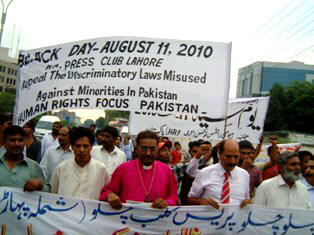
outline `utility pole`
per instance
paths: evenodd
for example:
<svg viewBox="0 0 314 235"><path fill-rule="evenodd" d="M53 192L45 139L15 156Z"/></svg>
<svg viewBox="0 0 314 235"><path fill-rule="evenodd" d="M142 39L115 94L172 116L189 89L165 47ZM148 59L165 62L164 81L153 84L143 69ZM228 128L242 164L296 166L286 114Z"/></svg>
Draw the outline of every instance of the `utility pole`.
<svg viewBox="0 0 314 235"><path fill-rule="evenodd" d="M0 38L0 47L2 44L2 39L4 28L5 21L6 19L7 11L9 7L13 0L9 0L9 2L7 4L3 1L5 0L1 0L2 8L2 14L1 23Z"/></svg>

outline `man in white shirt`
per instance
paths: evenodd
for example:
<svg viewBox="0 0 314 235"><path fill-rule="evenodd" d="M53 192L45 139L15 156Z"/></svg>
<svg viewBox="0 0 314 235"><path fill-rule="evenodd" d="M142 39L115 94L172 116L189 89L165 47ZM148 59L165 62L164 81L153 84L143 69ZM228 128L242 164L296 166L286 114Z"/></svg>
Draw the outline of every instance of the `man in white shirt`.
<svg viewBox="0 0 314 235"><path fill-rule="evenodd" d="M250 180L249 175L245 170L238 167L237 166L239 159L239 145L235 140L229 139L222 142L219 146L219 150L220 162L218 163L204 168L198 172L188 196L188 204L193 205L211 205L217 209L219 208L219 204L236 204L243 207L250 202L249 195L249 184Z"/></svg>
<svg viewBox="0 0 314 235"><path fill-rule="evenodd" d="M109 126L107 126L103 128L103 141L101 146L94 146L91 153L92 157L104 163L107 169L110 176L111 176L115 169L121 164L125 162L126 162L126 156L123 151L121 151L117 146L116 148L115 143L119 135L118 131L115 127Z"/></svg>
<svg viewBox="0 0 314 235"><path fill-rule="evenodd" d="M58 138L59 130L60 130L62 126L61 122L57 121L55 123L54 121L52 128L52 132L48 133L44 135L41 141L41 159L43 158L48 148L52 146L57 145L58 143L57 136Z"/></svg>
<svg viewBox="0 0 314 235"><path fill-rule="evenodd" d="M70 143L70 136L72 131L70 127L63 127L59 130L58 139L59 144L49 147L46 153L40 163L40 167L42 168L43 172L44 175L48 182L49 182L54 171L58 164L64 161L73 157L75 157L74 156Z"/></svg>
<svg viewBox="0 0 314 235"><path fill-rule="evenodd" d="M309 195L304 185L299 181L300 173L301 168L299 159L297 153L293 152L284 152L280 154L278 161L278 169L279 175L264 181L262 183L257 189L254 204L261 205L269 207L278 208L308 209L312 207Z"/></svg>
<svg viewBox="0 0 314 235"><path fill-rule="evenodd" d="M71 144L75 157L62 162L58 165L53 174L50 182L51 186L51 192L54 193L66 196L71 196L80 198L84 198L98 200L102 187L110 181L110 177L104 164L97 160L92 158L90 154L95 138L92 132L87 128L79 127L74 129L70 137Z"/></svg>
<svg viewBox="0 0 314 235"><path fill-rule="evenodd" d="M312 202L312 209L314 206L314 159L313 154L310 159L305 163L304 175L303 179L300 179L300 183L301 181L307 189L308 192L310 196L310 198Z"/></svg>

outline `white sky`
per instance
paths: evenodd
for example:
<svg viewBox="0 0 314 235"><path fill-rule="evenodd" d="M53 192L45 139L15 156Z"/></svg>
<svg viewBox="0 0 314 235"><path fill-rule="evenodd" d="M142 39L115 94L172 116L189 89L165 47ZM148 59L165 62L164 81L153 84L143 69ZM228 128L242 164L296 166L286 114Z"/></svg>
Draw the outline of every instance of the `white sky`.
<svg viewBox="0 0 314 235"><path fill-rule="evenodd" d="M306 0L219 0L188 1L182 0L160 0L156 1L144 0L57 0L50 1L44 0L14 0L9 8L3 38L3 46L12 48L11 55L15 55L17 46L25 50L54 45L74 41L101 37L118 36L131 36L221 42L232 42L231 82L230 93L230 99L236 96L236 85L238 69L256 61L288 62L294 60L302 61L308 64L314 64L314 0ZM20 39L18 44L18 34Z"/></svg>

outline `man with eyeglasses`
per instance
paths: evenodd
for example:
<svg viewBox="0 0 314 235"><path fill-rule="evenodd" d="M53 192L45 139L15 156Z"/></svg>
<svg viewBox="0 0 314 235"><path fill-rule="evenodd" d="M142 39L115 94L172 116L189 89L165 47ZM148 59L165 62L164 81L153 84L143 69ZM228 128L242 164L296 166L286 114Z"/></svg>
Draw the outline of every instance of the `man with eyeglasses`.
<svg viewBox="0 0 314 235"><path fill-rule="evenodd" d="M219 208L219 204L237 204L243 207L250 202L249 193L249 174L243 169L237 166L239 159L239 145L235 140L229 139L223 141L219 146L219 150L220 162L216 164L206 167L199 171L194 181L188 197L188 203L191 205L210 205L217 209Z"/></svg>
<svg viewBox="0 0 314 235"><path fill-rule="evenodd" d="M138 159L124 163L117 167L112 176L110 183L103 187L100 197L100 201L106 201L115 209L120 209L125 202L132 201L152 203L152 207L161 209L167 207L168 205L173 206L179 204L177 189L177 184L175 176L173 172L169 166L156 160L158 151L158 137L156 133L149 131L143 131L138 134L136 140L137 145L136 148Z"/></svg>

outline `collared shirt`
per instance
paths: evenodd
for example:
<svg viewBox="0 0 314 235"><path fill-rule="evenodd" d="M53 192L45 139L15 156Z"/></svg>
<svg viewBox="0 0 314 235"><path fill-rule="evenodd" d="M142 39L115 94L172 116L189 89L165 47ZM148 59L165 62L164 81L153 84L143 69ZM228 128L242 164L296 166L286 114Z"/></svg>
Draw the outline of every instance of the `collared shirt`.
<svg viewBox="0 0 314 235"><path fill-rule="evenodd" d="M126 156L123 151L122 151L115 146L114 150L109 154L105 149L103 146L94 146L91 152L91 156L95 159L96 159L104 163L107 169L110 176L111 176L117 167L121 164L125 162L126 162Z"/></svg>
<svg viewBox="0 0 314 235"><path fill-rule="evenodd" d="M170 205L174 206L179 204L177 183L173 172L168 165L155 160L151 168L152 169L144 169L142 164L137 158L136 160L132 160L122 164L116 169L112 176L110 183L103 187L100 197L100 200L107 201L107 195L112 192L118 195L122 203L124 203L128 200L143 202L145 201L147 191L150 201L152 202L161 197Z"/></svg>
<svg viewBox="0 0 314 235"><path fill-rule="evenodd" d="M74 155L71 147L64 151L62 147L58 144L58 145L51 146L47 151L45 155L40 163L40 167L42 168L44 176L48 181L49 182L54 171L58 164L70 158L74 157Z"/></svg>
<svg viewBox="0 0 314 235"><path fill-rule="evenodd" d="M314 208L314 186L307 182L307 181L301 174L299 182L300 181L306 188L309 194L310 198L312 202L312 208Z"/></svg>
<svg viewBox="0 0 314 235"><path fill-rule="evenodd" d="M250 176L250 197L252 198L254 194L254 189L256 188L261 184L262 180L262 175L259 169L254 165L252 165L252 166L247 169L246 169Z"/></svg>
<svg viewBox="0 0 314 235"><path fill-rule="evenodd" d="M312 207L309 195L306 188L301 182L297 181L295 183L292 187L286 184L281 175L277 176L262 182L262 184L257 188L255 197L254 204L268 206L266 207L281 208L304 209L309 209Z"/></svg>
<svg viewBox="0 0 314 235"><path fill-rule="evenodd" d="M8 167L5 161L5 155L6 151L1 150L0 157L0 187L5 186L23 189L26 182L32 179L38 178L39 179L43 182L44 186L42 190L46 192L50 192L50 186L44 177L42 171L37 162L34 161L26 157L25 153L23 159L23 160L16 165L12 170Z"/></svg>
<svg viewBox="0 0 314 235"><path fill-rule="evenodd" d="M51 183L51 192L57 194L68 196L98 200L102 187L110 181L110 177L106 169L105 165L101 162L92 158L91 158L89 163L82 167L77 164L74 158L71 158L59 164L55 170L51 178L50 185Z"/></svg>
<svg viewBox="0 0 314 235"><path fill-rule="evenodd" d="M38 163L40 163L41 157L41 142L34 136L33 135L34 139L34 142L27 148L26 149L26 153L27 157L37 162Z"/></svg>
<svg viewBox="0 0 314 235"><path fill-rule="evenodd" d="M48 148L55 145L58 145L59 143L57 137L55 140L52 136L52 133L48 133L44 135L41 141L41 159L43 158Z"/></svg>
<svg viewBox="0 0 314 235"><path fill-rule="evenodd" d="M221 203L221 197L223 185L225 177L224 175L226 171L225 170L220 163L219 163L206 167L199 171L198 172L194 181L191 189L187 197L204 198L211 198L215 200L219 203ZM230 204L237 205L241 204L242 201L249 198L249 174L243 169L236 166L230 173L229 181L230 189Z"/></svg>

